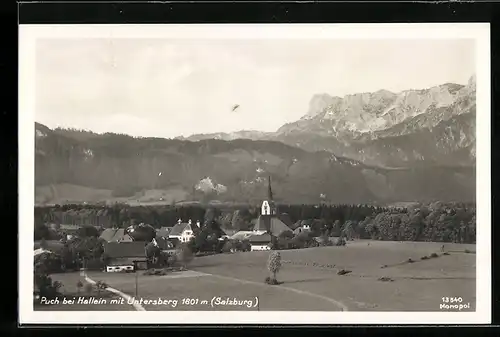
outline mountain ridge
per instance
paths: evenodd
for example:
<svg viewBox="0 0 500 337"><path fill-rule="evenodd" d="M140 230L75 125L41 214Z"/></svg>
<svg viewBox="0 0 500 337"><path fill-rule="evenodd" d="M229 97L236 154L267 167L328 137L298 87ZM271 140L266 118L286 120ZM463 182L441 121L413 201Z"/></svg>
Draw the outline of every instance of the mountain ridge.
<svg viewBox="0 0 500 337"><path fill-rule="evenodd" d="M377 140L413 134L419 134L424 137L435 128L439 129L442 123L451 125L456 124L467 141L455 145L447 139L440 139L441 147L437 146L432 152L429 148L422 150L417 148L405 151L402 149L396 150L400 154L392 153L390 161L393 165L402 166L413 165L413 162L430 158L436 164L467 165L475 165L475 151L470 151L468 155L459 156L452 152L462 152L475 143L475 114L476 78L474 74L466 85L447 83L426 89L406 90L396 93L382 89L372 93L349 94L342 97L330 96L324 93L313 96L309 104L309 111L297 121L284 124L274 132L242 131L227 133L200 134L178 138L185 140L218 139L229 140L241 138L256 140L262 139L278 141L310 151L323 150L375 165L385 165L389 164L372 156L366 157L363 152L368 152L378 144ZM375 152L384 153L383 148L378 148ZM466 114L469 118L458 118ZM383 157L390 157L386 153Z"/></svg>
<svg viewBox="0 0 500 337"><path fill-rule="evenodd" d="M207 139L194 142L176 139L148 138L137 138L113 133L97 134L76 130L50 129L36 122L35 127L35 178L37 203L49 203L62 198L57 186L64 186L66 202L81 202L117 200L131 202L153 194L156 201L175 202L172 198L200 201L213 200L244 202L258 202L266 193L266 177L271 176L278 201L290 203L374 203L400 201L461 200L475 200L475 167L432 166L427 163L409 168L394 168L373 166L326 151L311 152L277 141L237 139L230 141ZM93 197L85 197L74 189L67 188L68 184L98 191Z"/></svg>

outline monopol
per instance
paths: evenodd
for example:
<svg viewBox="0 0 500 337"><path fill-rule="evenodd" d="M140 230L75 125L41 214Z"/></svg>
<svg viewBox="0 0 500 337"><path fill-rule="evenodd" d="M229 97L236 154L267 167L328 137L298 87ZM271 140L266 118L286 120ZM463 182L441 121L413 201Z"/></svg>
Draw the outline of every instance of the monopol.
<svg viewBox="0 0 500 337"><path fill-rule="evenodd" d="M440 304L440 309L452 310L455 309L455 310L457 309L459 310L470 309L470 303L466 303L468 304Z"/></svg>

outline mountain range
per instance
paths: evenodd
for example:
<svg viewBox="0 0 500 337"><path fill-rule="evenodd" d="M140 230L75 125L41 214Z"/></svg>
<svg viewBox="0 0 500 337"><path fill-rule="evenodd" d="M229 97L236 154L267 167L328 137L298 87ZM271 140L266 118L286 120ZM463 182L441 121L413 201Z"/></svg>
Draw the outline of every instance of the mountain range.
<svg viewBox="0 0 500 337"><path fill-rule="evenodd" d="M99 134L71 129L51 129L39 123L35 123L35 161L36 203L97 201L110 199L126 201L152 199L173 202L190 200L215 199L223 201L256 202L265 196L266 177L271 176L277 201L291 203L377 203L442 200L467 201L475 200L475 76L465 86L449 83L426 89L411 90L395 93L384 90L336 97L325 94L316 95L311 99L307 113L299 120L284 125L274 132L244 131L229 133L205 134L176 139L138 138L112 133ZM200 184L209 181L209 188L199 188Z"/></svg>
<svg viewBox="0 0 500 337"><path fill-rule="evenodd" d="M227 140L242 139L279 141L309 151L329 151L337 155L359 160L366 164L395 167L409 167L424 162L437 165L475 165L476 76L472 76L466 85L448 83L430 88L418 90L407 90L396 94L383 89L373 93L362 93L338 97L333 97L326 94L315 95L310 101L309 110L300 120L283 125L275 132L241 131L230 133L200 134L178 139L195 141L205 139L216 139Z"/></svg>

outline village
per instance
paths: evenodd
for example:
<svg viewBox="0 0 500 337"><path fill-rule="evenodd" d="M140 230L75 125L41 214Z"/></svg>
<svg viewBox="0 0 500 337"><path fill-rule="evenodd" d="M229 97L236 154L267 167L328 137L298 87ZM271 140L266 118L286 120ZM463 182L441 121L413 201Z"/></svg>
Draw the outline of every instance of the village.
<svg viewBox="0 0 500 337"><path fill-rule="evenodd" d="M108 272L130 272L147 269L152 266L160 266L167 265L170 257L175 257L180 247L190 247L192 251L218 253L233 253L237 251L266 251L277 248L278 239L299 240L306 242L306 246L318 246L321 241L320 235L311 231L311 221L300 220L293 224L286 213L279 213L278 208L273 200L273 195L270 178L269 178L267 199L262 202L259 216L252 221L253 230L241 231L222 229L215 222L202 224L200 219L178 219L177 223L155 229L150 225L142 223L136 226L130 226L126 228L108 228L104 229L99 226L94 226L95 232L99 234L97 242L101 243L103 248L102 256L104 256L102 270ZM55 245L60 247L72 242L77 242L81 240L81 233L87 233L90 226L61 224L57 226L47 224L63 237ZM50 242L43 240L35 243L34 256L60 253L55 249L49 248ZM192 249L192 247L203 234L208 234L204 241L215 242L210 249ZM84 259L80 259L80 268L88 268ZM152 233L152 235L134 235L135 232ZM203 241L200 246L205 246Z"/></svg>

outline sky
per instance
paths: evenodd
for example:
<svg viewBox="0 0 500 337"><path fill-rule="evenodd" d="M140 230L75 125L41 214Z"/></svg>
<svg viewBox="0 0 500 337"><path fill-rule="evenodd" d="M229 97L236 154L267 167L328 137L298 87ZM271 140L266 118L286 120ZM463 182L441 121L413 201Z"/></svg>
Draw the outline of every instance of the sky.
<svg viewBox="0 0 500 337"><path fill-rule="evenodd" d="M296 40L257 40L218 40L94 38L52 39L38 39L36 46L36 121L50 127L69 127L97 132L117 132L134 136L170 138L200 133L225 132L245 130L275 131L283 124L297 120L308 112L310 99L316 94L336 96L386 89L395 92L411 89L422 89L445 83L465 84L476 70L474 40L461 39L447 40ZM232 107L237 104L239 108L232 112Z"/></svg>

